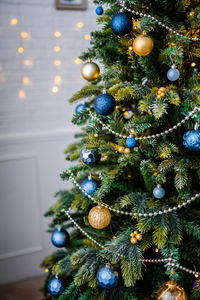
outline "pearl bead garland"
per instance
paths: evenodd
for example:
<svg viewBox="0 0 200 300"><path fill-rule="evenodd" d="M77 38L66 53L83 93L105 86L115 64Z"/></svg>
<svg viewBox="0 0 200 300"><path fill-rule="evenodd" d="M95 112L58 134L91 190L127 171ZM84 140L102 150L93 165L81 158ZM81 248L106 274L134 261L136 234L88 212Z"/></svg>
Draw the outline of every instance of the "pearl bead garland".
<svg viewBox="0 0 200 300"><path fill-rule="evenodd" d="M159 25L164 28L178 36L182 37L183 38L193 41L199 41L200 39L196 37L193 38L193 37L186 36L180 33L173 29L161 22L157 19L149 14L138 12L133 9L127 8L125 5L126 2L122 0L119 1L119 2L123 9L136 15L138 15L142 17L147 17L153 20Z"/></svg>

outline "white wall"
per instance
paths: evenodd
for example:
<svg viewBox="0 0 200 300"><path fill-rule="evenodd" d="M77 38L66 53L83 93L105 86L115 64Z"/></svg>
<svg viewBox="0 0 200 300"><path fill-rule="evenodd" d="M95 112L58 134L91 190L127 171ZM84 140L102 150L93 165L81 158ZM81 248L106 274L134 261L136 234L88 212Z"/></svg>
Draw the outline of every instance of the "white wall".
<svg viewBox="0 0 200 300"><path fill-rule="evenodd" d="M59 188L67 188L69 184L63 183L59 177L59 173L70 165L65 162L63 152L65 148L73 139L73 132L77 131L77 127L71 125L71 119L74 112L75 105L68 104L67 99L85 83L80 74L81 65L74 63L77 56L89 46L89 42L83 37L95 29L96 14L94 5L89 0L89 9L85 11L77 11L55 10L53 0L9 0L5 1L0 0L0 151L0 189L1 193L0 226L1 241L0 246L0 284L38 275L44 272L39 266L42 259L48 254L55 250L50 243L50 235L45 233L49 220L43 219L43 214L54 201L53 195ZM62 76L62 85L56 85L53 78L57 75ZM18 23L14 26L9 26L12 18L18 18ZM28 77L30 84L24 86L23 77ZM28 32L28 38L23 39L20 32ZM52 92L52 86L57 86L59 90L56 94ZM54 65L54 60L61 60L61 66ZM53 51L54 46L60 46L60 52ZM61 32L61 37L54 37L54 32ZM82 29L77 27L78 22L84 22ZM23 53L17 53L20 47L24 49ZM27 66L23 62L27 60L32 64Z"/></svg>

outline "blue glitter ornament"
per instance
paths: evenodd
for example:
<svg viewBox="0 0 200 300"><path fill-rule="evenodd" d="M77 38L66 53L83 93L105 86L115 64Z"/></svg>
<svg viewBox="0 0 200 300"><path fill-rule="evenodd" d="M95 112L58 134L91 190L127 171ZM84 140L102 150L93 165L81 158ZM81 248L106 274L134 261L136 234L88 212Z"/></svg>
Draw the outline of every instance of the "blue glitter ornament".
<svg viewBox="0 0 200 300"><path fill-rule="evenodd" d="M123 12L121 12L114 15L111 21L111 28L114 34L119 35L117 36L122 36L128 33L132 30L132 20L131 16L130 16Z"/></svg>
<svg viewBox="0 0 200 300"><path fill-rule="evenodd" d="M98 6L96 9L96 14L98 15L102 15L104 11L102 7L103 6Z"/></svg>
<svg viewBox="0 0 200 300"><path fill-rule="evenodd" d="M97 276L97 280L99 284L102 288L111 289L116 287L118 283L119 279L118 274L119 273L111 269L110 267L106 266L107 267L103 267L98 271Z"/></svg>
<svg viewBox="0 0 200 300"><path fill-rule="evenodd" d="M183 138L183 145L184 145L186 149L193 151L200 151L200 130L196 129L192 130L190 130L184 133Z"/></svg>
<svg viewBox="0 0 200 300"><path fill-rule="evenodd" d="M98 189L100 185L98 181L94 179L90 178L86 179L82 182L81 187L86 193L92 196L93 196L93 195L97 189ZM82 196L88 197L85 193L81 191L81 193L84 195Z"/></svg>
<svg viewBox="0 0 200 300"><path fill-rule="evenodd" d="M97 113L101 115L109 115L113 113L115 109L116 103L114 98L111 94L105 93L101 94L95 99L94 105L94 108Z"/></svg>
<svg viewBox="0 0 200 300"><path fill-rule="evenodd" d="M56 297L60 296L63 292L65 288L64 280L61 278L54 277L49 281L48 286L48 290L51 295L55 297Z"/></svg>
<svg viewBox="0 0 200 300"><path fill-rule="evenodd" d="M155 198L159 199L163 198L165 194L165 191L160 185L156 185L158 186L154 188L153 193L153 194Z"/></svg>
<svg viewBox="0 0 200 300"><path fill-rule="evenodd" d="M65 247L68 243L70 239L69 233L66 230L62 229L58 229L54 230L51 236L51 241L54 246L60 248Z"/></svg>
<svg viewBox="0 0 200 300"><path fill-rule="evenodd" d="M76 106L75 111L77 113L82 113L88 106L88 104L84 103L86 104L80 104Z"/></svg>
<svg viewBox="0 0 200 300"><path fill-rule="evenodd" d="M127 147L131 148L135 147L137 142L136 143L136 139L131 136L126 139L126 143Z"/></svg>
<svg viewBox="0 0 200 300"><path fill-rule="evenodd" d="M167 73L167 76L168 80L173 81L179 80L178 79L180 75L180 73L177 68L173 65L172 68L169 69Z"/></svg>
<svg viewBox="0 0 200 300"><path fill-rule="evenodd" d="M80 153L80 157L83 162L88 165L92 165L99 161L101 156L100 155L97 150L93 149L85 149L83 148Z"/></svg>

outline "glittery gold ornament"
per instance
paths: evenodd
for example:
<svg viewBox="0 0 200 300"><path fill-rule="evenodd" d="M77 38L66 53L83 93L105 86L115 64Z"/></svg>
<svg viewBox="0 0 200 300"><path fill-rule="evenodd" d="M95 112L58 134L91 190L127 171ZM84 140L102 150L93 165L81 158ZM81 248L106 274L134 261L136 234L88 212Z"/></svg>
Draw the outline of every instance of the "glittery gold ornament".
<svg viewBox="0 0 200 300"><path fill-rule="evenodd" d="M179 286L173 281L169 281L161 285L157 292L157 296L156 299L159 300L186 300L187 298L186 294L183 288Z"/></svg>
<svg viewBox="0 0 200 300"><path fill-rule="evenodd" d="M89 81L93 81L97 79L98 78L100 74L100 70L98 65L95 63L90 61L86 63L82 66L81 73L82 77L87 80Z"/></svg>
<svg viewBox="0 0 200 300"><path fill-rule="evenodd" d="M110 224L111 220L111 215L109 209L105 208L107 207L103 207L100 205L97 206L92 208L89 213L88 218L90 225L96 229L101 229L105 228Z"/></svg>
<svg viewBox="0 0 200 300"><path fill-rule="evenodd" d="M140 35L134 40L133 45L133 50L137 55L141 56L145 56L151 53L151 52L153 48L153 40L149 37L145 35Z"/></svg>

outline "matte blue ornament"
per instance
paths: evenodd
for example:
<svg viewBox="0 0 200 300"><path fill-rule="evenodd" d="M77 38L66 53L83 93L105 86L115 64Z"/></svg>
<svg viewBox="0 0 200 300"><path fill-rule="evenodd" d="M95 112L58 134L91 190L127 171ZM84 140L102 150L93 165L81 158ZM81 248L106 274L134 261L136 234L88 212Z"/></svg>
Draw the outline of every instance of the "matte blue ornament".
<svg viewBox="0 0 200 300"><path fill-rule="evenodd" d="M132 30L132 18L130 16L123 12L121 12L114 15L111 21L111 28L114 34L119 35L117 36L122 36L128 33Z"/></svg>
<svg viewBox="0 0 200 300"><path fill-rule="evenodd" d="M167 73L167 76L168 80L173 81L179 80L178 79L180 75L180 72L176 68L175 66L171 66L173 67L169 69Z"/></svg>
<svg viewBox="0 0 200 300"><path fill-rule="evenodd" d="M104 11L102 7L103 6L98 6L96 9L96 14L98 15L102 15Z"/></svg>
<svg viewBox="0 0 200 300"><path fill-rule="evenodd" d="M99 161L101 156L100 155L97 150L93 149L87 149L83 148L80 153L80 157L83 162L88 165L92 165Z"/></svg>
<svg viewBox="0 0 200 300"><path fill-rule="evenodd" d="M158 186L154 188L153 193L154 197L158 199L159 199L163 198L165 194L165 190L159 185Z"/></svg>
<svg viewBox="0 0 200 300"><path fill-rule="evenodd" d="M136 143L137 143L135 138L131 137L129 137L126 139L126 143L127 147L131 148L135 147Z"/></svg>
<svg viewBox="0 0 200 300"><path fill-rule="evenodd" d="M94 105L94 108L97 113L97 114L104 115L109 115L113 113L115 109L116 103L114 98L111 94L105 93L101 94L95 99Z"/></svg>
<svg viewBox="0 0 200 300"><path fill-rule="evenodd" d="M82 113L88 106L88 104L80 104L76 106L75 111L77 113Z"/></svg>
<svg viewBox="0 0 200 300"><path fill-rule="evenodd" d="M48 286L48 290L51 295L55 297L60 296L63 292L65 288L64 280L60 278L54 277L49 281Z"/></svg>
<svg viewBox="0 0 200 300"><path fill-rule="evenodd" d="M88 194L92 196L99 187L100 185L98 181L97 180L88 178L89 179L86 179L82 182L81 187L87 194L85 194L85 193L81 191L81 193L84 195L82 196L88 197L87 193Z"/></svg>
<svg viewBox="0 0 200 300"><path fill-rule="evenodd" d="M69 233L66 230L62 229L58 229L54 230L51 236L51 241L54 246L60 248L65 247L68 243L70 239Z"/></svg>
<svg viewBox="0 0 200 300"><path fill-rule="evenodd" d="M195 130L190 130L184 133L183 138L183 145L184 145L186 149L193 151L200 151L200 130L197 130L193 129Z"/></svg>
<svg viewBox="0 0 200 300"><path fill-rule="evenodd" d="M103 267L98 271L97 276L97 280L99 284L102 288L111 289L116 287L118 283L119 279L118 274L119 273L114 270L113 270L109 267Z"/></svg>

